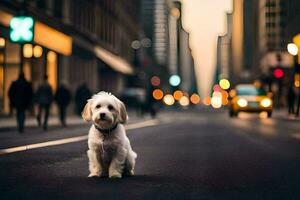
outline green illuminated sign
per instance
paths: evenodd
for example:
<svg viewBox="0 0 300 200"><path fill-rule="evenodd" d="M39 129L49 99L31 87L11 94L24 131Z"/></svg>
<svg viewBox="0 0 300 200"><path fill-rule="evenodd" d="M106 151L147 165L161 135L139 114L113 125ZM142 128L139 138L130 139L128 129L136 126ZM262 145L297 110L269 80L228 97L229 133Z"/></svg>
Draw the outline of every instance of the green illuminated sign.
<svg viewBox="0 0 300 200"><path fill-rule="evenodd" d="M32 42L34 35L34 20L32 17L26 16L14 16L10 22L10 39L12 42L21 43Z"/></svg>

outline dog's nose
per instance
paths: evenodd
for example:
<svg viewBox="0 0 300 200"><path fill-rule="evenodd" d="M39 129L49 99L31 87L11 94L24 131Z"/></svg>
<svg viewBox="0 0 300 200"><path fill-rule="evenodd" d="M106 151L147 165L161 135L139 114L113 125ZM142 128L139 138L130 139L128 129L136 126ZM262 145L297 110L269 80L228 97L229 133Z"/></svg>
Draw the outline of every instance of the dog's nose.
<svg viewBox="0 0 300 200"><path fill-rule="evenodd" d="M100 113L100 119L104 119L106 115L105 113Z"/></svg>

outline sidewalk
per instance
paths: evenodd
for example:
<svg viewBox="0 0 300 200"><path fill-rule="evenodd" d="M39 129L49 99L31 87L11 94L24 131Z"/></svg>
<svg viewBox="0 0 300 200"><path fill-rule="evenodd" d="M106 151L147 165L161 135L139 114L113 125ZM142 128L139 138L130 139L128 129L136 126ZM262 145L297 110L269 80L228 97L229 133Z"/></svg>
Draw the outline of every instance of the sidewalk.
<svg viewBox="0 0 300 200"><path fill-rule="evenodd" d="M273 111L272 119L273 118L281 120L294 121L300 121L300 117L296 118L295 115L288 115L288 113L287 109L277 109Z"/></svg>
<svg viewBox="0 0 300 200"><path fill-rule="evenodd" d="M17 125L16 121L15 116L14 117L10 117L0 118L0 134L3 132L17 130ZM68 127L77 126L83 126L89 124L80 117L75 115L70 115L72 116L67 116L66 121ZM26 117L25 124L25 129L36 128L38 127L38 124L36 118L31 116L32 117ZM150 118L147 116L143 117L137 116L135 112L130 112L128 113L129 117L128 123L132 123L147 119ZM49 128L54 127L60 127L61 125L58 116L50 116L48 120L48 126Z"/></svg>

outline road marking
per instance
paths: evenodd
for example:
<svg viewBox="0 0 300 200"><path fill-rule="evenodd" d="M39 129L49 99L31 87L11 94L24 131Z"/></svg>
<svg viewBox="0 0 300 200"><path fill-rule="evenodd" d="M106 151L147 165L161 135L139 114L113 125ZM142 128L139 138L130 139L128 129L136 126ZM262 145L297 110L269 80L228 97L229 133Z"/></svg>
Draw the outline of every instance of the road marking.
<svg viewBox="0 0 300 200"><path fill-rule="evenodd" d="M159 124L159 120L155 119L151 119L153 120L148 120L146 121L133 124L129 124L125 126L126 128L126 130L136 129L145 127L154 126Z"/></svg>
<svg viewBox="0 0 300 200"><path fill-rule="evenodd" d="M8 148L4 149L0 149L0 155L18 152L34 149L46 147L59 145L77 142L87 140L89 136L85 135L84 136L80 136L62 139L33 144L26 145L15 147ZM130 124L125 126L126 130L136 129L141 128L147 127L154 126L159 124L159 120L155 119L151 120L148 120L146 121L133 124Z"/></svg>

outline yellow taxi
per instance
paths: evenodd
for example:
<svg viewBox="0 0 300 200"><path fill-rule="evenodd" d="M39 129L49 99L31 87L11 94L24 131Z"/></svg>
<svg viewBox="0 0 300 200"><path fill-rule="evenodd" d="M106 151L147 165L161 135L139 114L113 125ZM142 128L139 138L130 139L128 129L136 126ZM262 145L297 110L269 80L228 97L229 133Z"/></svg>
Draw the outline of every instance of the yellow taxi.
<svg viewBox="0 0 300 200"><path fill-rule="evenodd" d="M273 108L272 94L270 93L267 94L265 90L263 88L255 87L254 85L248 84L239 84L241 85L237 85L235 89L230 92L230 94L231 98L229 106L229 113L230 117L235 117L237 116L239 112L255 112L259 113L264 111L267 112L268 117L271 117Z"/></svg>

